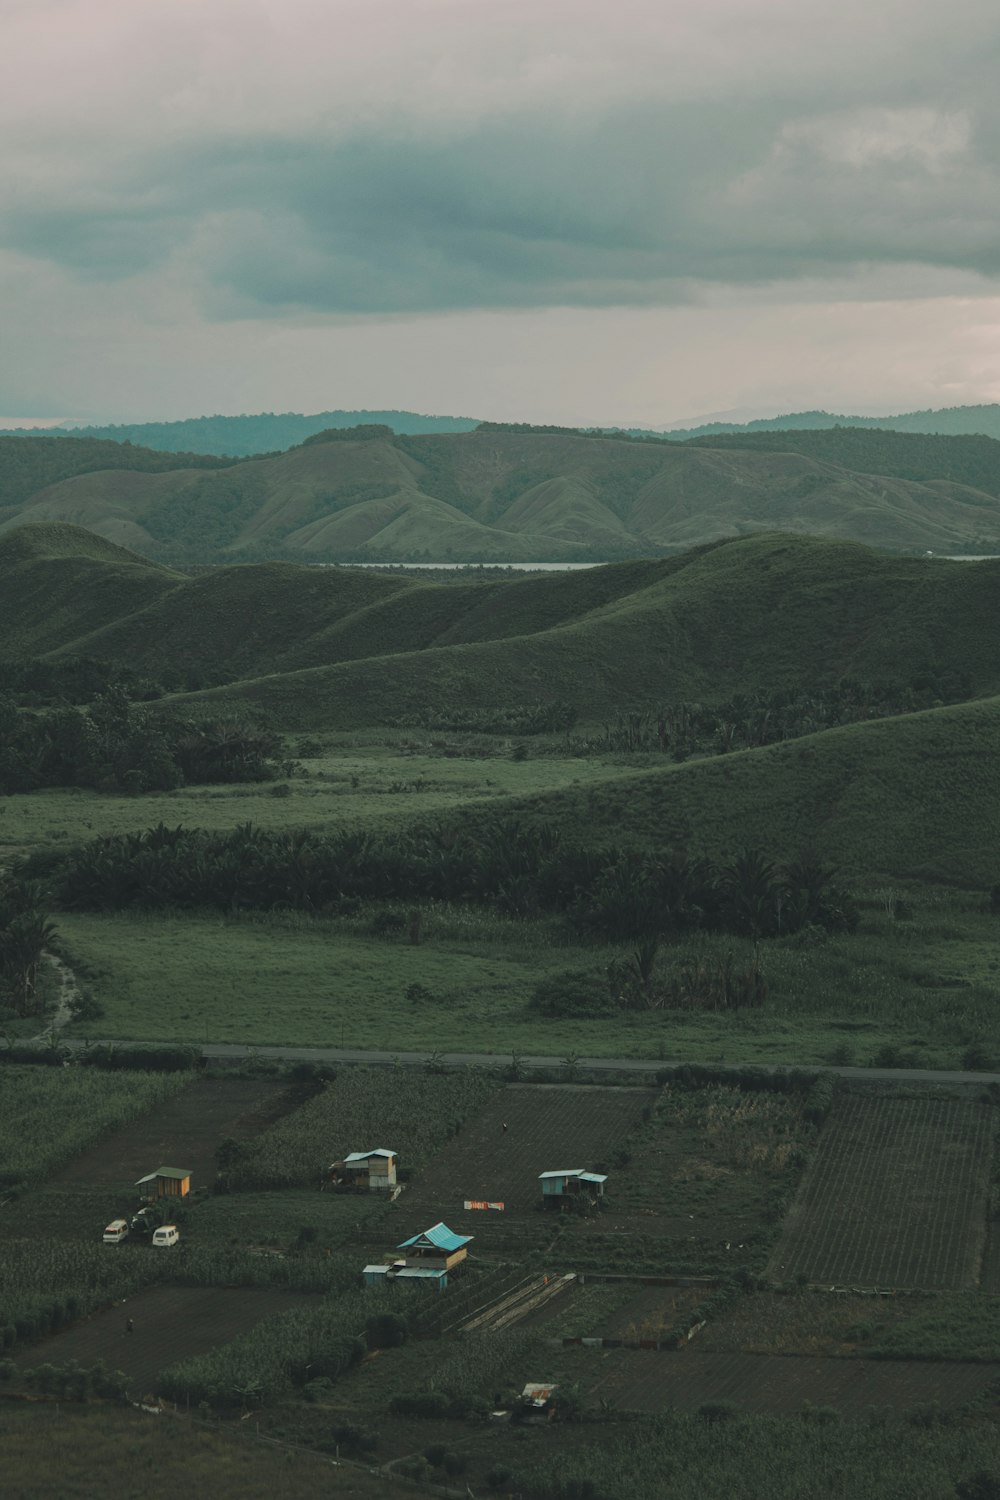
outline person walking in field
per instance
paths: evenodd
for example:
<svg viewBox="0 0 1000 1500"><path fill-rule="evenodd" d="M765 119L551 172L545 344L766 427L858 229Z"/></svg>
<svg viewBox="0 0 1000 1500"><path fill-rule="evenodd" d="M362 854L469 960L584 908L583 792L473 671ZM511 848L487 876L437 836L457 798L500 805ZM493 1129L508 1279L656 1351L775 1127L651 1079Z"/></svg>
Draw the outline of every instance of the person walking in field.
<svg viewBox="0 0 1000 1500"><path fill-rule="evenodd" d="M132 1334L134 1330L133 1318L128 1317L126 1323L126 1328L125 1330L127 1334Z"/></svg>

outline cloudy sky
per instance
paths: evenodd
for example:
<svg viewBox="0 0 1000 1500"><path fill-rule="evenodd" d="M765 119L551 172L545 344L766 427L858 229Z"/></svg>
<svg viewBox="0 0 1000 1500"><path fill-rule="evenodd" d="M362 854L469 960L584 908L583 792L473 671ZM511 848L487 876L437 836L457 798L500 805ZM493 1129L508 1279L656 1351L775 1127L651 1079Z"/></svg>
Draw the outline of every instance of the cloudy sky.
<svg viewBox="0 0 1000 1500"><path fill-rule="evenodd" d="M988 0L550 0L0 0L0 416L135 420L224 412L396 407L515 420L662 424L712 412L826 409L877 413L1000 399L1000 12Z"/></svg>

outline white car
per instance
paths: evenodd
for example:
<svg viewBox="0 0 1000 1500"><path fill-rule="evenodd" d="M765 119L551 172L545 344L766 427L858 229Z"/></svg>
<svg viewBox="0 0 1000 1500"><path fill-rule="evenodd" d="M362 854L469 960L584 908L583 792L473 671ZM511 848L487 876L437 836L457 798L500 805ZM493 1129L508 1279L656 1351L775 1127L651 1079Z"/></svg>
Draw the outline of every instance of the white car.
<svg viewBox="0 0 1000 1500"><path fill-rule="evenodd" d="M152 1245L158 1247L169 1247L177 1244L180 1238L179 1231L176 1225L169 1224L158 1227L154 1232L152 1238Z"/></svg>
<svg viewBox="0 0 1000 1500"><path fill-rule="evenodd" d="M129 1226L126 1220L118 1218L107 1225L103 1233L103 1244L119 1244L129 1236Z"/></svg>

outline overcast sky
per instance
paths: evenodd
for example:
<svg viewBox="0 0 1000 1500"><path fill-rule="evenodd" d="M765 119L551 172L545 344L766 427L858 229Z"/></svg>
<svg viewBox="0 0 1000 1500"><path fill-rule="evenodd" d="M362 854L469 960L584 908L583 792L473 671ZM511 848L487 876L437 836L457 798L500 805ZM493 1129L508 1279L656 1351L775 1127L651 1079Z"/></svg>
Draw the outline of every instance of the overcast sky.
<svg viewBox="0 0 1000 1500"><path fill-rule="evenodd" d="M1000 14L991 0L572 0L0 0L0 415L132 420L247 411L394 407L513 420L658 425L715 411L825 409L876 413L1000 400Z"/></svg>

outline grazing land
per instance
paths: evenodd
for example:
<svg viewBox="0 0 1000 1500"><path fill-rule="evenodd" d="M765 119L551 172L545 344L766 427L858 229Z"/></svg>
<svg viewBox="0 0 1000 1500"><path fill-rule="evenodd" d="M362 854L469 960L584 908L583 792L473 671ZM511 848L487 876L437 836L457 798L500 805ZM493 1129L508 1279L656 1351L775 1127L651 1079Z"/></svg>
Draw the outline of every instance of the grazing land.
<svg viewBox="0 0 1000 1500"><path fill-rule="evenodd" d="M986 1205L996 1125L993 1109L974 1100L920 1096L896 1098L841 1095L823 1134L817 1156L792 1209L771 1263L772 1274L783 1281L795 1278L863 1287L946 1289L975 1288L986 1235Z"/></svg>

